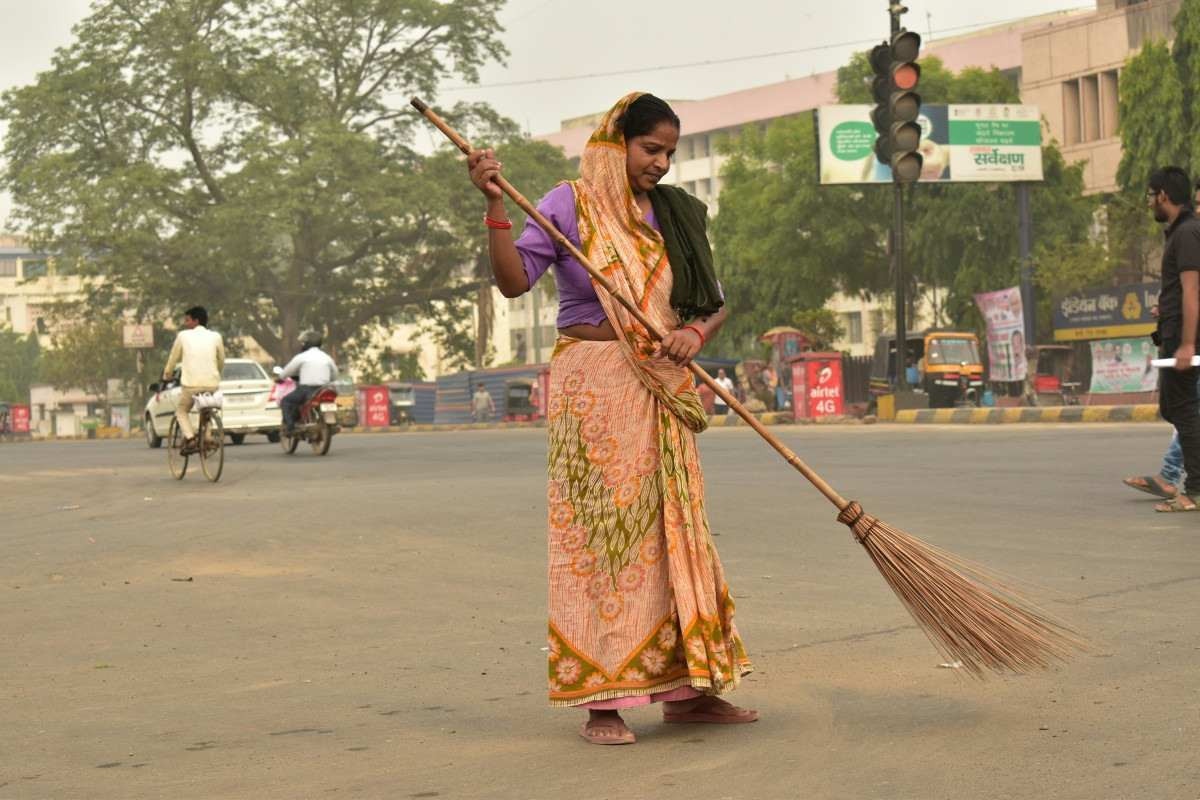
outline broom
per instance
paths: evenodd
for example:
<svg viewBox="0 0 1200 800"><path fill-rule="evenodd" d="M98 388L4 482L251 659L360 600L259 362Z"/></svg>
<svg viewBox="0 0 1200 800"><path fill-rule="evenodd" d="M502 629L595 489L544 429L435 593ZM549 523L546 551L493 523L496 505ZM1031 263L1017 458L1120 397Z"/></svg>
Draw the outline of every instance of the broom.
<svg viewBox="0 0 1200 800"><path fill-rule="evenodd" d="M840 510L836 519L849 527L905 607L938 650L951 661L957 661L973 676L982 677L985 670L1020 673L1049 667L1054 660L1064 660L1084 643L1070 630L1048 618L979 567L928 544L864 512L859 503L845 499L694 361L689 365L692 372ZM516 189L501 175L494 179L501 189L584 267L588 274L639 321L656 341L664 337L636 305L620 294L606 277ZM410 103L466 155L472 151L470 144L422 101L414 97Z"/></svg>

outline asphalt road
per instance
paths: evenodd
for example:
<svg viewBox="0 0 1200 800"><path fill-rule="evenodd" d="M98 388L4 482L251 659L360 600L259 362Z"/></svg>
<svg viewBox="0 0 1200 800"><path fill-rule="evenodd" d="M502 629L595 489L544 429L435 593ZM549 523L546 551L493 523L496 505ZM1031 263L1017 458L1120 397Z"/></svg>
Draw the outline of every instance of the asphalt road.
<svg viewBox="0 0 1200 800"><path fill-rule="evenodd" d="M757 668L734 699L762 711L762 721L746 727L663 726L652 707L628 715L641 741L631 748L590 747L575 735L583 713L545 706L544 430L340 436L326 459L302 451L289 459L263 441L230 449L222 482L170 479L163 454L135 441L0 445L0 799L256 798L846 798L975 800L985 798L1200 798L1200 621L1200 515L1155 515L1149 499L1120 486L1120 475L1154 470L1170 433L1162 424L1120 425L775 428L841 491L896 526L1026 583L1026 592L1091 639L1092 650L1052 673L974 681L951 669L917 630L826 501L745 429L714 430L701 437L712 521L738 604L739 624Z"/></svg>

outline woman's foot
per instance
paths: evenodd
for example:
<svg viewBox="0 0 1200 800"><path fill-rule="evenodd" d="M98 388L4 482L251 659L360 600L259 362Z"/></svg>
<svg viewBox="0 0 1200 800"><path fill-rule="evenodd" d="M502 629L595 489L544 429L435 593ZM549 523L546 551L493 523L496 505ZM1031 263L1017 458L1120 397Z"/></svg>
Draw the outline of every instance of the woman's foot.
<svg viewBox="0 0 1200 800"><path fill-rule="evenodd" d="M1164 499L1170 499L1176 496L1178 490L1175 486L1160 475L1130 477L1123 479L1123 483L1130 487Z"/></svg>
<svg viewBox="0 0 1200 800"><path fill-rule="evenodd" d="M738 724L754 722L758 719L758 711L740 708L715 696L705 695L700 697L681 701L665 702L663 716L664 722L678 723L689 722L720 724Z"/></svg>
<svg viewBox="0 0 1200 800"><path fill-rule="evenodd" d="M636 742L636 738L616 711L589 711L589 718L580 731L580 736L591 744L606 745L617 745L632 744Z"/></svg>

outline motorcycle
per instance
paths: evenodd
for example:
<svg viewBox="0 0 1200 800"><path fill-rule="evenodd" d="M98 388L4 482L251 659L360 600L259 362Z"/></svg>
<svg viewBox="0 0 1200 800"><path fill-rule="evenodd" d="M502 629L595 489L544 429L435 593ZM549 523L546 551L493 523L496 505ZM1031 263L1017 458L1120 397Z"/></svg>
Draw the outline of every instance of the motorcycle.
<svg viewBox="0 0 1200 800"><path fill-rule="evenodd" d="M333 436L341 430L338 421L337 390L333 384L326 384L317 389L300 407L296 423L290 435L281 428L280 445L286 455L294 453L301 441L308 442L315 454L323 456L328 453ZM277 379L283 370L276 366L277 384L281 387L286 383ZM280 399L292 390L295 386L290 390L280 390L276 396Z"/></svg>

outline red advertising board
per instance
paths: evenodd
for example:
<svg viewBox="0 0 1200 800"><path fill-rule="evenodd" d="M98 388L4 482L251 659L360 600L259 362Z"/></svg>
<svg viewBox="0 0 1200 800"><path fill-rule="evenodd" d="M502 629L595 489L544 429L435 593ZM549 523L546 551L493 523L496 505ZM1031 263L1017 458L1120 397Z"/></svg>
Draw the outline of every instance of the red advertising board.
<svg viewBox="0 0 1200 800"><path fill-rule="evenodd" d="M12 405L10 408L10 422L12 433L30 433L30 405Z"/></svg>
<svg viewBox="0 0 1200 800"><path fill-rule="evenodd" d="M387 427L390 423L390 394L387 386L367 386L359 388L359 398L360 418L366 427Z"/></svg>
<svg viewBox="0 0 1200 800"><path fill-rule="evenodd" d="M840 353L806 353L792 360L794 409L795 419L810 419L831 416L841 416L844 412L844 393Z"/></svg>

